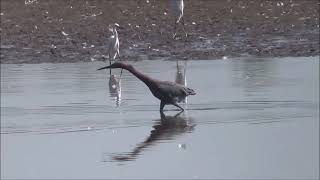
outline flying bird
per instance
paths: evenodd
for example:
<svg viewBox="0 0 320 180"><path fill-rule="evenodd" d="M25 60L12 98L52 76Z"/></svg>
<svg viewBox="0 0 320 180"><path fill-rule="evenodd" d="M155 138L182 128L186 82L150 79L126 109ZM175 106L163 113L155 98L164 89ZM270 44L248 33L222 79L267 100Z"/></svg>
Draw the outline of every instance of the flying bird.
<svg viewBox="0 0 320 180"><path fill-rule="evenodd" d="M174 105L175 106L181 109L181 112L185 110L177 103L183 101L187 96L196 94L194 90L173 82L156 80L138 71L131 65L119 62L117 62L113 64L112 65L100 68L98 70L106 69L110 69L121 68L127 70L143 82L148 86L152 94L161 101L160 104L160 112L163 112L164 106L168 104Z"/></svg>

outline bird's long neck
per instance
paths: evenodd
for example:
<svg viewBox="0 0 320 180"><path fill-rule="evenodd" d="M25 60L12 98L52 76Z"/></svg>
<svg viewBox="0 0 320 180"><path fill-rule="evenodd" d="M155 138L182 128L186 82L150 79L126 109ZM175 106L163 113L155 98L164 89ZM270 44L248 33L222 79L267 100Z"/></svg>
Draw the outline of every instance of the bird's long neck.
<svg viewBox="0 0 320 180"><path fill-rule="evenodd" d="M142 73L136 70L133 66L128 66L130 67L123 68L125 69L132 73L135 76L142 81L149 87L153 85L154 81L155 80Z"/></svg>

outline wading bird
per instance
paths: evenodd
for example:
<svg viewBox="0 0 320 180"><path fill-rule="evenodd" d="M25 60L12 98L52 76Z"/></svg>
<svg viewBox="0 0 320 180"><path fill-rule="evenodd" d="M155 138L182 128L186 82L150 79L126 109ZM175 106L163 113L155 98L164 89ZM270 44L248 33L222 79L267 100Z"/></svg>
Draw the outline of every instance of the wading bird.
<svg viewBox="0 0 320 180"><path fill-rule="evenodd" d="M107 42L107 49L109 57L109 62L111 66L111 61L116 59L116 57L120 58L119 49L119 42L118 33L116 28L118 27L119 29L119 24L115 23L116 24L109 25L109 31L113 32L112 33L112 34L109 38ZM111 74L111 68L110 70L110 76ZM121 72L120 77L122 74L122 69Z"/></svg>
<svg viewBox="0 0 320 180"><path fill-rule="evenodd" d="M161 101L160 106L160 112L163 112L163 109L166 104L171 104L181 109L181 112L185 110L180 106L177 103L182 101L186 96L190 95L194 95L196 94L194 90L173 82L163 81L157 80L150 77L138 71L131 65L126 64L119 62L117 62L113 64L112 65L100 68L97 70L107 69L111 69L120 68L128 70L131 73L146 84L149 88L153 95Z"/></svg>
<svg viewBox="0 0 320 180"><path fill-rule="evenodd" d="M187 34L185 30L185 26L183 14L184 8L184 4L183 0L170 0L170 4L171 12L174 17L174 31L173 38L175 38L177 33L177 26L181 20L183 26L183 30L185 34L186 38L187 36Z"/></svg>

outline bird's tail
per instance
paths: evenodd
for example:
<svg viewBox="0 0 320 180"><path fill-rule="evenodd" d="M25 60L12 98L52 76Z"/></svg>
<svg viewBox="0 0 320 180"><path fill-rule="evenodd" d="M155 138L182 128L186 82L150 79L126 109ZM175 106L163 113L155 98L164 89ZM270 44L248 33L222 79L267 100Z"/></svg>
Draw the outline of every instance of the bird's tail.
<svg viewBox="0 0 320 180"><path fill-rule="evenodd" d="M193 89L187 88L186 89L187 95L196 95L196 93Z"/></svg>

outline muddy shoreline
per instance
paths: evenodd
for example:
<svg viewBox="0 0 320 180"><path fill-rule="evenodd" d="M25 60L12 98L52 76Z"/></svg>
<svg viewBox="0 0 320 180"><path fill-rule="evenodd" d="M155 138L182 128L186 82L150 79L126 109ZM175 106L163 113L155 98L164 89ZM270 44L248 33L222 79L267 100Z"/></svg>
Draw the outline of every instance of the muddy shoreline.
<svg viewBox="0 0 320 180"><path fill-rule="evenodd" d="M112 0L104 1L100 0L86 1L67 0L29 1L22 1L1 0L1 63L39 63L50 62L54 63L69 62L86 62L104 60L103 55L106 54L104 46L108 37L111 33L107 31L108 24L116 22L125 28L119 31L120 39L120 53L123 60L145 60L164 59L168 60L209 59L221 59L225 57L253 56L260 57L313 56L319 56L319 2L315 0L289 0L277 1L255 0L185 0L185 18L188 37L183 37L181 33L174 41L171 36L173 29L173 20L170 14L167 1L145 0Z"/></svg>

